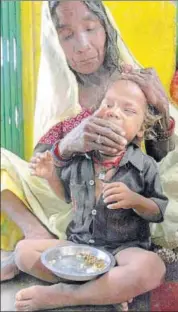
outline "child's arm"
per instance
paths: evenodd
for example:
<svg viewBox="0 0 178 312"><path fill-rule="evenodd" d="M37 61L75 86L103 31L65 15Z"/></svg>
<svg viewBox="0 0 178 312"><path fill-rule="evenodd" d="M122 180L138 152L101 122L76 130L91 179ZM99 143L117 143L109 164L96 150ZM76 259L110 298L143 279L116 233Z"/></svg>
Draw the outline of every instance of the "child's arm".
<svg viewBox="0 0 178 312"><path fill-rule="evenodd" d="M43 153L38 153L32 158L29 166L31 169L31 175L33 175L46 179L52 189L56 194L59 197L63 200L65 200L65 195L63 183L61 181L56 172L56 169L54 165L53 158L50 152L48 151L47 151Z"/></svg>
<svg viewBox="0 0 178 312"><path fill-rule="evenodd" d="M163 217L168 201L167 196L163 195L160 180L159 174L155 162L151 158L148 168L145 173L145 187L144 196L141 195L134 192L125 185L124 183L118 182L111 183L106 185L103 192L104 202L108 204L108 208L113 209L121 209L119 208L128 209L133 208L136 213L145 219L151 222L163 222Z"/></svg>

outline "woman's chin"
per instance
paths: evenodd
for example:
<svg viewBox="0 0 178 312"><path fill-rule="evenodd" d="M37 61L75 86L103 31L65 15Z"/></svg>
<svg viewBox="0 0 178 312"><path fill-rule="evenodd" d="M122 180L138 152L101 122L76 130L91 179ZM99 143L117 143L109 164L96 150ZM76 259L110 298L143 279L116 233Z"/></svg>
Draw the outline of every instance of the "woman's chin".
<svg viewBox="0 0 178 312"><path fill-rule="evenodd" d="M99 62L93 64L91 63L81 64L83 65L79 66L77 68L73 69L80 74L85 75L90 75L95 73L99 70L100 66L101 65L97 63Z"/></svg>

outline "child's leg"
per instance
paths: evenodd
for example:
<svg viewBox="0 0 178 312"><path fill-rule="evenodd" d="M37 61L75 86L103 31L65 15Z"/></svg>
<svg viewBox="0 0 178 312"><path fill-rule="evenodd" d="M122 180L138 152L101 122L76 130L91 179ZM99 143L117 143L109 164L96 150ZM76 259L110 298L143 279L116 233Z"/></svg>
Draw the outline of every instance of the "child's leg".
<svg viewBox="0 0 178 312"><path fill-rule="evenodd" d="M46 240L26 240L20 241L17 245L15 252L15 262L19 270L24 272L35 277L48 282L55 283L60 280L54 275L44 266L43 265L41 261L41 256L42 252L51 247L53 247L59 245L63 245L63 246L67 245L72 244L72 243L68 241L52 239L50 240L44 239Z"/></svg>
<svg viewBox="0 0 178 312"><path fill-rule="evenodd" d="M32 311L42 309L46 309L57 308L65 306L92 305L103 305L120 303L124 302L141 294L149 291L157 287L161 284L165 274L165 267L163 262L157 255L152 252L146 251L139 248L128 248L128 249L121 251L116 257L119 266L112 269L107 273L101 277L97 279L80 286L76 285L72 287L68 285L59 284L50 286L34 286L20 291L16 297L16 307L17 311L23 311L24 307Z"/></svg>

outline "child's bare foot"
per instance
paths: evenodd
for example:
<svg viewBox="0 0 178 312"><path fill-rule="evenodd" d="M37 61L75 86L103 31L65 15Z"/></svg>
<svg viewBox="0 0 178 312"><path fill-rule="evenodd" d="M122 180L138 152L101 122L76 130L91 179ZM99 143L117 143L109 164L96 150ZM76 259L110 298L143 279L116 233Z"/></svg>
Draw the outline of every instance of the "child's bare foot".
<svg viewBox="0 0 178 312"><path fill-rule="evenodd" d="M48 286L34 286L24 289L23 289L17 293L15 305L16 311L33 311L51 309L59 308L65 306L68 301L63 291L67 288L69 291L69 295L71 289L79 286L74 285L70 285L61 283L56 285ZM122 306L122 311L128 311L128 303L124 303L120 305ZM132 302L132 298L129 302L130 303Z"/></svg>
<svg viewBox="0 0 178 312"><path fill-rule="evenodd" d="M13 254L8 257L8 258L1 260L1 281L4 281L9 280L13 278L18 274L19 274L19 271L16 265L15 264L14 260L14 256Z"/></svg>
<svg viewBox="0 0 178 312"><path fill-rule="evenodd" d="M66 303L66 296L64 299L63 292L63 288L67 286L67 285L61 283L56 285L48 286L33 286L22 290L17 293L15 305L16 311L31 311L42 310L58 308L64 306Z"/></svg>

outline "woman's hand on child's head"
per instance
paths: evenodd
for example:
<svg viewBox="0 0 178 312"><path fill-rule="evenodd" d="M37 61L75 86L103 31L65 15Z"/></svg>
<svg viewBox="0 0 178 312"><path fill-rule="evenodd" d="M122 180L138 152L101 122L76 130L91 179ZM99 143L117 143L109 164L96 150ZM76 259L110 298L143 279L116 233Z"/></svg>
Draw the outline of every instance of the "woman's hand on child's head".
<svg viewBox="0 0 178 312"><path fill-rule="evenodd" d="M37 176L48 180L53 176L54 170L53 158L50 152L48 151L47 151L43 153L38 153L33 157L32 158L30 162L29 167L31 170L31 175Z"/></svg>
<svg viewBox="0 0 178 312"><path fill-rule="evenodd" d="M169 124L169 100L167 95L155 70L152 68L145 68L147 69L133 70L129 72L125 72L121 74L122 79L126 80L130 80L138 84L144 93L147 99L148 103L154 106L161 115L162 113L164 120L164 124L168 126Z"/></svg>
<svg viewBox="0 0 178 312"><path fill-rule="evenodd" d="M107 208L112 209L120 209L120 208L124 209L128 209L132 208L137 197L137 194L128 188L124 183L120 182L114 182L112 183L108 183L104 185L103 194L104 202L109 205L107 205Z"/></svg>

